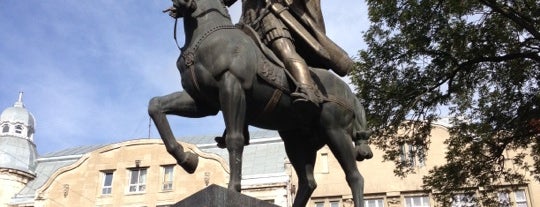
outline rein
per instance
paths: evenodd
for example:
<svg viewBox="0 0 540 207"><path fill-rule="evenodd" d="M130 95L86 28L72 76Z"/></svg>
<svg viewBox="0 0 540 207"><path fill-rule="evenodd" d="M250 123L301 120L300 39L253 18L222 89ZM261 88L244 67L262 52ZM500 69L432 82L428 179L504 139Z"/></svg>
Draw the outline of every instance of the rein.
<svg viewBox="0 0 540 207"><path fill-rule="evenodd" d="M178 18L175 18L175 20L173 32L173 37L175 41L177 47L181 52L182 50L178 43L177 36L177 26Z"/></svg>

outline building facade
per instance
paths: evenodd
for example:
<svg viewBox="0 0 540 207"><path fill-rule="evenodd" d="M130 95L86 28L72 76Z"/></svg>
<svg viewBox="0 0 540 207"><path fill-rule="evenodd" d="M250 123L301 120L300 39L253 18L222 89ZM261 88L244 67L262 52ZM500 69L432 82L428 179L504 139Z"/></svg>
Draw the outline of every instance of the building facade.
<svg viewBox="0 0 540 207"><path fill-rule="evenodd" d="M37 159L37 178L33 180L7 201L7 206L85 206L137 206L169 206L212 184L216 184L226 188L229 175L229 169L226 161L223 157L226 150L203 145L196 146L188 143L180 142L186 149L200 156L197 170L192 174L186 173L166 151L161 139L137 139L113 144L78 147L47 154ZM248 160L254 161L267 159L273 155L277 155L280 159L261 164L257 164L250 161L245 162L243 182L243 193L282 206L288 206L290 202L290 174L286 173L282 143L275 138L262 138L253 142L254 148L246 151L246 156L253 155Z"/></svg>
<svg viewBox="0 0 540 207"><path fill-rule="evenodd" d="M186 149L200 156L199 166L193 174L186 173L166 151L161 139L134 139L118 143L75 147L43 155L38 157L33 143L34 133L34 117L23 107L21 94L15 105L4 110L0 119L1 134L0 151L0 205L13 207L26 206L169 206L212 184L226 187L229 175L227 150L216 147L213 136L185 137L178 140ZM441 206L433 201L433 193L422 190L422 178L430 169L444 162L445 147L444 140L449 137L448 128L443 125L434 125L431 132L431 144L425 160L406 154L413 146L403 146L403 159L415 166L417 172L402 179L393 174L394 166L393 162L383 162L382 151L374 149L374 158L358 163L358 167L365 180L365 207L414 207ZM276 132L268 131L251 132L251 144L245 147L244 154L242 193L285 207L291 205L295 194L297 179L287 160L282 141ZM345 207L352 206L352 195L345 180L345 176L337 161L328 148L324 147L317 154L317 162L315 168L315 178L318 185L308 205L315 207ZM528 176L528 183L518 186L501 183L499 196L502 202L515 207L531 207L540 206L540 184ZM480 206L471 201L469 195L458 195L459 199L452 206Z"/></svg>
<svg viewBox="0 0 540 207"><path fill-rule="evenodd" d="M402 146L401 159L416 167L415 173L403 178L398 177L394 175L395 166L393 162L384 162L381 150L373 149L374 155L372 159L357 163L358 167L365 180L364 194L365 198L365 207L426 207L443 206L435 202L433 194L438 192L425 191L422 187L422 179L433 167L446 162L445 157L446 146L444 142L449 136L448 128L442 123L432 126L430 147L425 160L411 156L408 152L413 146L408 145ZM344 179L345 175L327 147L318 151L317 163L315 167L315 176L318 186L313 194L310 206L317 207L351 206L352 197ZM523 172L526 176L526 183L522 185L513 185L508 183L500 182L498 196L501 203L500 207L533 207L540 206L540 184L524 170ZM482 206L474 202L471 196L476 196L483 188L479 185L476 195L459 194L460 190L456 190L457 195L451 207ZM513 169L513 164L508 160L505 166ZM506 152L506 157L511 159L513 152ZM530 156L527 161L533 161Z"/></svg>

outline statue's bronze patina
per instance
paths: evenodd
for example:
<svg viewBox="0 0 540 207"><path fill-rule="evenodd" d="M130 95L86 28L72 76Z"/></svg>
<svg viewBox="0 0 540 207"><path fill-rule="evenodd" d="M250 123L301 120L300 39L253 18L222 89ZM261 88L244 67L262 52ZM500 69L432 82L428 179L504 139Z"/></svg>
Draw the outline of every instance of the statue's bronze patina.
<svg viewBox="0 0 540 207"><path fill-rule="evenodd" d="M243 149L249 140L248 125L277 130L283 140L287 154L299 178L298 190L293 206L305 206L316 186L313 173L317 150L327 144L346 174L346 179L352 191L354 206L363 206L363 179L356 166L356 161L372 158L372 153L366 142L369 136L363 107L346 83L330 71L307 66L319 66L330 68L343 76L353 65L337 61L344 53L324 35L324 26L319 8L315 8L318 13L306 8L315 3L318 7L318 0L295 0L291 3L271 3L267 6L264 0L243 1L244 10L241 22L243 26L233 25L224 4L229 4L234 1L224 2L220 0L173 0L173 6L167 10L173 18L183 18L185 35L185 43L177 63L184 91L153 98L149 105L149 112L168 151L187 172L194 173L198 163L198 157L190 152L184 152L183 147L175 139L166 116L170 114L194 118L215 115L222 110L226 130L223 137L217 138L219 146L226 147L229 153L230 174L229 189L240 191L242 156ZM306 85L305 80L318 89L317 102L319 106L309 110L301 110L293 104L298 86ZM308 51L304 48L316 49L306 55L296 51ZM292 38L304 38L304 41L296 41L292 44ZM290 12L283 14L282 8L290 8ZM302 64L303 69L290 69ZM318 28L310 29L309 24ZM293 60L285 60L293 56ZM300 72L294 70L306 70Z"/></svg>

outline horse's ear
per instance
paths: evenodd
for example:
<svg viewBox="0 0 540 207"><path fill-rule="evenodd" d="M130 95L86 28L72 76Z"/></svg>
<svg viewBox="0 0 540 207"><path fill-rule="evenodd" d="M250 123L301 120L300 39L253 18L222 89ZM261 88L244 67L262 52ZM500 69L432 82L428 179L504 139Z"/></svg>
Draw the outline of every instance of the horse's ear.
<svg viewBox="0 0 540 207"><path fill-rule="evenodd" d="M197 9L197 5L196 1L192 0L186 0L186 8L189 8L190 12L192 12L196 10Z"/></svg>
<svg viewBox="0 0 540 207"><path fill-rule="evenodd" d="M171 0L173 1L173 5L178 8L185 8L189 13L194 12L197 8L197 3L193 0Z"/></svg>

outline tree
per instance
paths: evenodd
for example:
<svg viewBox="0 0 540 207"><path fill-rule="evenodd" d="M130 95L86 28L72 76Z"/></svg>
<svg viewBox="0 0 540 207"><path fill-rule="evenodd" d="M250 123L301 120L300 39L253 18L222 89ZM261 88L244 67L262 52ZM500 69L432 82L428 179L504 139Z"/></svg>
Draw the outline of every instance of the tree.
<svg viewBox="0 0 540 207"><path fill-rule="evenodd" d="M358 67L352 74L353 84L357 85L357 95L365 101L369 124L375 132L371 142L385 151L384 158L396 162L396 174L402 176L414 172L414 168L400 161L400 145L410 144L427 148L430 142L429 132L432 123L442 116L451 116L450 138L445 142L448 146L447 163L433 169L424 179L424 188L436 190L439 201L448 201L455 189L485 189L481 192L491 195L496 189L489 187L501 182L523 183L524 172L532 174L536 182L540 182L540 34L540 2L530 0L514 0L510 1L492 0L449 1L435 0L393 0L387 1L367 0L371 26L364 36L368 48L359 52ZM507 158L504 150L515 150L519 154ZM519 168L515 170L503 167L510 162ZM525 155L534 157L534 163L524 161ZM423 151L417 150L418 156L424 156ZM494 201L485 198L484 203ZM408 133L398 133L402 129Z"/></svg>

